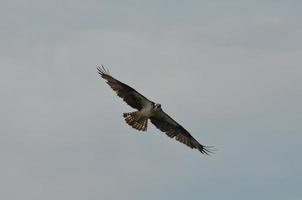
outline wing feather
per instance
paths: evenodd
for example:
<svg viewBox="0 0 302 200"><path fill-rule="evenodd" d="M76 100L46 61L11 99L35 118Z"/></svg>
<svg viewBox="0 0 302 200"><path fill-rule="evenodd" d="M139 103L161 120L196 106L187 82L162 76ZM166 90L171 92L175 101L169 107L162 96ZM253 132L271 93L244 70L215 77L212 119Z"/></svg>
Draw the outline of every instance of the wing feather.
<svg viewBox="0 0 302 200"><path fill-rule="evenodd" d="M134 89L127 85L114 78L110 75L109 71L107 70L102 66L103 67L97 67L98 72L101 76L102 78L106 80L108 85L116 92L118 96L122 98L127 104L136 109L140 110L146 105L152 102L149 100Z"/></svg>
<svg viewBox="0 0 302 200"><path fill-rule="evenodd" d="M193 149L198 149L201 153L206 154L212 153L210 150L211 147L205 146L201 144L194 138L193 138L189 132L174 120L167 114L163 111L159 111L155 116L150 117L151 122L159 129L163 132L165 132L167 136L171 137L169 138L174 138L178 141L184 144Z"/></svg>

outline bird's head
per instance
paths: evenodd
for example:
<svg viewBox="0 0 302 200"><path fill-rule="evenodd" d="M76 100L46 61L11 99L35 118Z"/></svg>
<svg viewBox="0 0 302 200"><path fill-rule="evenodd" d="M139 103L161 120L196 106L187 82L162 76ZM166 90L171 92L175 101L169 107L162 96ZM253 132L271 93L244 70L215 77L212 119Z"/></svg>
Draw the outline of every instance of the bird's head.
<svg viewBox="0 0 302 200"><path fill-rule="evenodd" d="M161 104L157 103L155 103L154 106L154 110L159 111L157 110L161 110Z"/></svg>

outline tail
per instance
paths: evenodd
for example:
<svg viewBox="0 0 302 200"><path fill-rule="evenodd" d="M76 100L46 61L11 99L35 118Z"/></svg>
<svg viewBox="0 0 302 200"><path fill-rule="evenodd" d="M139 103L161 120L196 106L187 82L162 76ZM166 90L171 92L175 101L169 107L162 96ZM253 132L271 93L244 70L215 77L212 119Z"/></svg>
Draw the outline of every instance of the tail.
<svg viewBox="0 0 302 200"><path fill-rule="evenodd" d="M125 118L126 123L133 127L134 128L140 131L145 131L147 130L148 118L139 118L138 113L140 111L135 111L137 112L123 113L123 117Z"/></svg>

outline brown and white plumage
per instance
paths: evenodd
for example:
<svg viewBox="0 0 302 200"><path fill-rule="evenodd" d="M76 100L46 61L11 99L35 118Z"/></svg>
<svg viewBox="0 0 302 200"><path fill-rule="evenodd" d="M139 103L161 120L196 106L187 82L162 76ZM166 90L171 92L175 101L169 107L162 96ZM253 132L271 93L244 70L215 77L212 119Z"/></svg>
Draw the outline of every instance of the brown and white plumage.
<svg viewBox="0 0 302 200"><path fill-rule="evenodd" d="M127 124L138 130L143 131L147 131L148 118L159 129L171 138L174 138L178 141L184 144L193 149L198 149L201 153L206 154L211 153L210 148L212 147L205 146L201 144L195 139L191 135L188 131L179 124L161 109L161 105L155 103L151 101L129 86L119 81L111 76L108 70L106 70L103 66L97 68L98 72L102 78L106 80L108 85L116 92L118 96L122 98L127 104L134 108L138 110L138 111L128 113L124 113L123 116Z"/></svg>

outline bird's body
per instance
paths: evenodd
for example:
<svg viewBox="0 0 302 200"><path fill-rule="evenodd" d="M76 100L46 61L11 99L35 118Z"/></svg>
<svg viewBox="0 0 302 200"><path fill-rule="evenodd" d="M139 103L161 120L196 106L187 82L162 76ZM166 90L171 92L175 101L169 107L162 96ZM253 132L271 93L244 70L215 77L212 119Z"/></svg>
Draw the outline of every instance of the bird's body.
<svg viewBox="0 0 302 200"><path fill-rule="evenodd" d="M154 109L152 104L151 102L147 104L142 108L142 109L137 112L139 112L139 116L143 118L147 118L151 117L154 113Z"/></svg>
<svg viewBox="0 0 302 200"><path fill-rule="evenodd" d="M131 126L136 129L142 131L146 131L147 129L148 119L150 119L155 117L160 116L160 115L162 111L161 106L160 104L156 104L150 101L150 103L146 104L141 110L133 112L128 113L124 113L123 116L125 117L125 121Z"/></svg>
<svg viewBox="0 0 302 200"><path fill-rule="evenodd" d="M102 78L106 79L108 84L117 94L120 97L129 105L138 110L133 112L123 113L126 123L132 127L140 131L147 131L148 122L149 118L151 121L157 128L166 133L166 135L179 141L183 143L192 148L198 149L201 153L206 154L211 153L208 147L202 145L195 139L190 135L190 133L163 111L161 107L161 104L151 101L145 97L129 86L119 81L111 76L108 71L102 65L102 68L98 67L98 71Z"/></svg>

